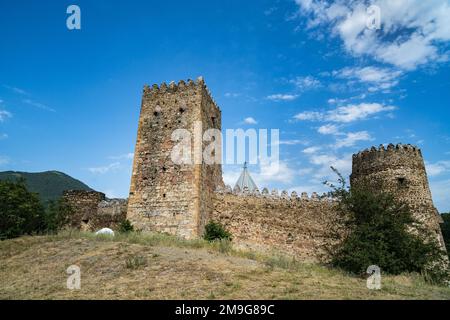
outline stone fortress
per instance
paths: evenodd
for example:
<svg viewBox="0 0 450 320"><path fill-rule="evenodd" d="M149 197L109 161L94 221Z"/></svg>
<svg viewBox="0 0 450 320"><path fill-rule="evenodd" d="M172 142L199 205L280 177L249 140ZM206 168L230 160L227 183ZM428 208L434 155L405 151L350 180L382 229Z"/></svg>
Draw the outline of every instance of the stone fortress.
<svg viewBox="0 0 450 320"><path fill-rule="evenodd" d="M239 247L286 252L304 260L317 260L323 256L325 246L336 241L329 232L336 219L336 202L325 195L288 193L283 190L280 195L277 190L258 190L245 168L242 176L234 188L223 185L221 164L174 164L171 159L171 151L176 142L172 140L172 132L176 129L185 129L193 132L200 122L203 130L213 128L221 130L221 112L206 86L202 77L194 81L148 86L144 86L128 203L124 200L108 200L94 192L67 193L66 197L82 215L76 215L84 229L117 225L118 221L126 216L137 230L163 232L189 239L200 238L208 221L221 222L232 234L234 244ZM415 217L434 233L441 246L445 248L440 228L441 218L433 203L421 151L412 145L391 144L386 147L372 148L353 155L352 173L350 177L351 186L366 182L376 190L386 190L409 205ZM193 143L206 144L200 140Z"/></svg>

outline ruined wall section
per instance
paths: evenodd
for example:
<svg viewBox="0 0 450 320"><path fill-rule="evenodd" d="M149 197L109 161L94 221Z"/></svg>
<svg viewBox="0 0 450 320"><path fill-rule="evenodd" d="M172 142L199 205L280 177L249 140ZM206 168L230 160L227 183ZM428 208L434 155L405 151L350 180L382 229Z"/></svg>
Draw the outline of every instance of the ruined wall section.
<svg viewBox="0 0 450 320"><path fill-rule="evenodd" d="M89 229L89 225L90 221L97 211L98 205L101 201L105 201L106 197L104 193L94 191L68 190L63 193L63 199L70 205L73 210L73 212L70 218L70 227L87 231Z"/></svg>
<svg viewBox="0 0 450 320"><path fill-rule="evenodd" d="M63 199L69 204L73 211L70 220L69 227L85 231L96 231L101 228L107 228L116 229L121 222L125 220L128 200L124 199L107 199L103 193L94 191L71 190L63 192Z"/></svg>
<svg viewBox="0 0 450 320"><path fill-rule="evenodd" d="M188 164L178 164L173 162L171 158L173 147L181 142L171 138L175 129L184 129L192 134L192 149L195 143L194 138L199 123L203 123L204 128L215 126L207 120L214 116L219 118L218 124L220 128L220 112L211 99L202 78L196 81L180 82L144 88L135 153L132 175L128 208L128 218L138 230L165 232L189 239L201 236L203 225L207 215L208 191L216 178L210 178L219 176L219 170L204 168L202 164L195 164L193 151L191 157L192 162Z"/></svg>
<svg viewBox="0 0 450 320"><path fill-rule="evenodd" d="M442 219L437 210L434 206L421 150L415 146L398 144L397 145L389 144L386 148L382 145L378 148L373 147L365 150L353 156L352 173L350 177L350 181L352 186L362 185L366 184L374 190L382 190L392 194L396 198L409 206L415 218L434 232L440 245L445 248L440 226Z"/></svg>
<svg viewBox="0 0 450 320"><path fill-rule="evenodd" d="M229 187L224 190L217 190L214 199L214 213L212 219L221 223L232 233L233 243L239 247L267 251L277 251L293 255L305 261L324 261L328 259L326 248L338 241L331 235L331 230L335 230L338 219L335 208L336 203L325 196L320 197L314 192L310 198L305 192L300 197L294 192L289 196L285 190L280 196L276 190L269 194L268 190L264 189L261 195L258 191L252 194L233 189L233 193Z"/></svg>

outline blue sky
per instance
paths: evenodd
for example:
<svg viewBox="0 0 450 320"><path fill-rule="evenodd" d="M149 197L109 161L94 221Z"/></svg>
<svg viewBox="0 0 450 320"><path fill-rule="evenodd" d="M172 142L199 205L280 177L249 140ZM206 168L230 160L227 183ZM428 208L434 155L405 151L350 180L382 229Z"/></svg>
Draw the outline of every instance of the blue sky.
<svg viewBox="0 0 450 320"><path fill-rule="evenodd" d="M450 81L449 69L450 47L450 4L448 0L348 1L287 0L279 1L87 1L2 1L0 12L0 170L33 171L57 170L65 172L112 197L127 197L143 85L203 76L223 114L223 128L280 128L281 172L275 172L263 165L253 165L250 169L258 186L309 192L325 190L321 183L332 176L329 166L333 165L346 175L350 173L352 153L380 143L411 143L421 147L426 163L434 199L440 211L450 211L450 129L449 123ZM381 30L371 30L365 26L366 9L370 3L381 7ZM81 30L68 30L66 26L66 7L76 3L81 9ZM224 180L233 184L240 172L239 166L224 166Z"/></svg>

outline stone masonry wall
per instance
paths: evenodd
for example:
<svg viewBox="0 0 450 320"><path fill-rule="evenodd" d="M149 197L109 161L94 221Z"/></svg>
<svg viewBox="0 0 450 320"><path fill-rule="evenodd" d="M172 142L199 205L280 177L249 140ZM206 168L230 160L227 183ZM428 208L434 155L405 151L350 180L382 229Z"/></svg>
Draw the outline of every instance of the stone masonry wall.
<svg viewBox="0 0 450 320"><path fill-rule="evenodd" d="M164 83L160 86L155 85L151 88L146 86L143 95L131 182L127 217L138 230L164 232L187 238L195 238L201 236L203 227L209 213L208 208L210 190L214 190L216 182L221 176L220 167L201 164L178 164L173 162L171 158L173 148L181 142L173 138L173 131L183 129L193 134L192 146L196 145L194 136L197 131L198 124L202 125L200 139L203 131L209 128L220 128L220 111L211 98L202 78L195 82L190 80L186 83L181 80L178 84L172 83L168 86ZM195 160L192 152L191 161Z"/></svg>
<svg viewBox="0 0 450 320"><path fill-rule="evenodd" d="M84 191L72 190L64 192L63 197L71 207L73 209L73 213L70 218L70 227L86 231L96 231L101 228L106 228L116 229L119 223L126 219L127 202L128 203L126 199L107 199L103 193L92 191Z"/></svg>
<svg viewBox="0 0 450 320"><path fill-rule="evenodd" d="M68 204L72 207L73 211L70 221L70 227L83 230L87 230L89 222L92 217L97 211L98 204L106 199L105 194L100 192L92 191L71 190L63 192L63 197Z"/></svg>
<svg viewBox="0 0 450 320"><path fill-rule="evenodd" d="M305 192L299 198L294 191L290 197L285 191L279 196L276 190L270 194L264 189L262 194L253 194L243 193L238 190L233 191L229 188L216 192L214 198L214 212L212 219L221 223L232 233L234 244L242 248L248 248L266 251L277 251L293 255L305 261L327 260L326 247L335 243L329 231L336 222L335 203L326 197L320 197L314 193L310 199Z"/></svg>

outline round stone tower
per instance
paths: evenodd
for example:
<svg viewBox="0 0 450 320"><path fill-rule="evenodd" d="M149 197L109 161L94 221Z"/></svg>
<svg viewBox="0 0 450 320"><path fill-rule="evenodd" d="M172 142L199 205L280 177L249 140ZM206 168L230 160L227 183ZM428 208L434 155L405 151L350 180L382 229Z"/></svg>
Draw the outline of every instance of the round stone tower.
<svg viewBox="0 0 450 320"><path fill-rule="evenodd" d="M445 246L439 224L443 222L439 213L433 203L421 150L415 146L398 144L397 145L389 144L386 149L382 144L379 148L373 147L353 155L352 172L350 179L351 185L365 184L371 187L374 191L381 190L392 194L395 198L409 206L415 218L429 228L435 235L441 247L445 249Z"/></svg>

